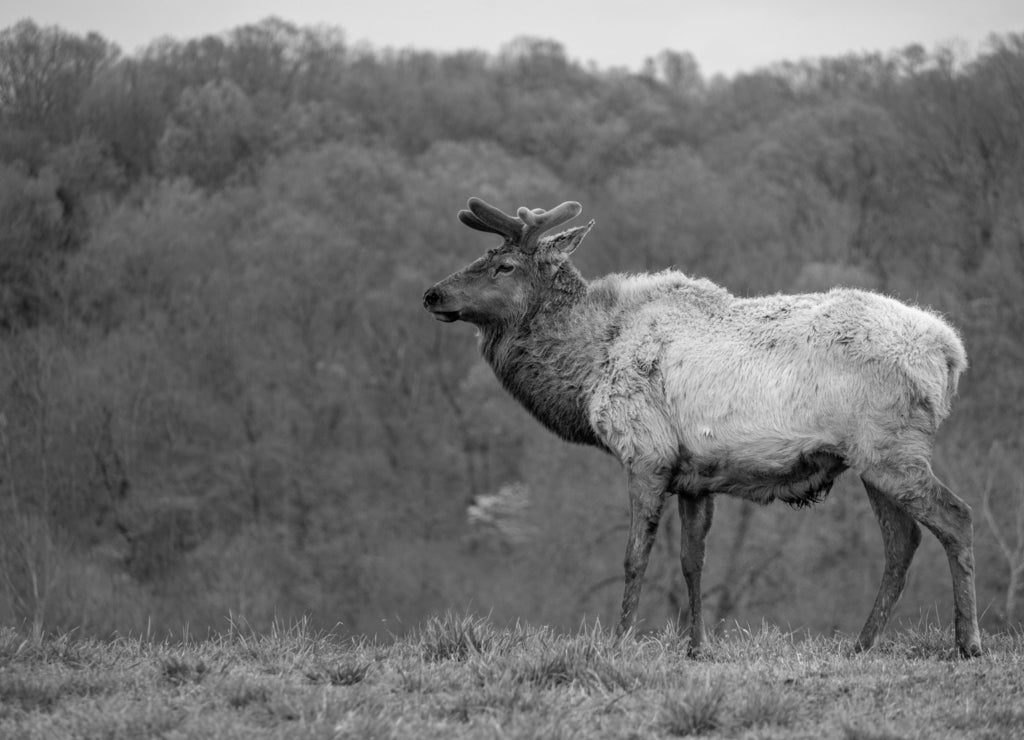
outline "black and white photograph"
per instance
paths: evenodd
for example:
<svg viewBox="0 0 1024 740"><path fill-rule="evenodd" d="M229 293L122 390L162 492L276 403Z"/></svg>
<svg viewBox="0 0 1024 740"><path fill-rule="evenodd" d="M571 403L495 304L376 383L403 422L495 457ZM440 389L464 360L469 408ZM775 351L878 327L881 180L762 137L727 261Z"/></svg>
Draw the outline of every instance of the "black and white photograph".
<svg viewBox="0 0 1024 740"><path fill-rule="evenodd" d="M996 0L631 2L469 2L5 0L0 8L0 739L665 739L991 740L1024 737L1024 3Z"/></svg>

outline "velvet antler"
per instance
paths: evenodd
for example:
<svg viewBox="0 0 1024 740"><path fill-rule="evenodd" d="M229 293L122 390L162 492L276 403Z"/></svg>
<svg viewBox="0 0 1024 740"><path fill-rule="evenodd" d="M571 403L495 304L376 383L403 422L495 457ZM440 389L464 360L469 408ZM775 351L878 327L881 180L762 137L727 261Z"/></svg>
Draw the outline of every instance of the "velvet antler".
<svg viewBox="0 0 1024 740"><path fill-rule="evenodd" d="M538 246L540 236L547 231L576 217L582 210L582 206L576 201L566 201L550 210L536 209L531 210L521 206L517 212L518 217L525 225L520 243L520 249L524 252L530 253L535 252Z"/></svg>
<svg viewBox="0 0 1024 740"><path fill-rule="evenodd" d="M518 243L523 229L523 223L517 218L502 211L479 198L471 197L467 202L468 210L460 210L457 217L465 225L477 230L496 234L505 237L514 243Z"/></svg>
<svg viewBox="0 0 1024 740"><path fill-rule="evenodd" d="M550 210L519 208L517 212L518 217L512 216L476 197L471 197L468 202L468 209L460 210L457 217L465 225L477 230L497 234L504 237L523 252L532 253L538 248L540 236L551 229L565 223L580 214L582 206L576 201L567 201Z"/></svg>

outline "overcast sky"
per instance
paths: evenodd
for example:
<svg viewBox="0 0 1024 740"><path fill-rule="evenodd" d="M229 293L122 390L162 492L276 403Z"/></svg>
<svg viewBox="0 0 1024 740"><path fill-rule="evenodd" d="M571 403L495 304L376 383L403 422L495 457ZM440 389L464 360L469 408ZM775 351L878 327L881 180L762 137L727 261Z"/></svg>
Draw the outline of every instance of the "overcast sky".
<svg viewBox="0 0 1024 740"><path fill-rule="evenodd" d="M188 39L223 31L273 15L301 25L323 24L342 28L349 44L365 41L375 47L409 47L447 51L472 48L493 52L519 34L561 41L571 58L603 67L621 66L638 70L644 59L666 48L693 53L705 75L734 74L774 62L869 51L887 52L917 42L928 48L960 38L974 51L991 32L1024 32L1024 0L779 0L760 2L753 0L643 0L604 2L597 0L506 0L498 5L475 0L179 0L167 3L143 0L0 0L0 29L26 18L79 33L95 30L130 54L160 36Z"/></svg>

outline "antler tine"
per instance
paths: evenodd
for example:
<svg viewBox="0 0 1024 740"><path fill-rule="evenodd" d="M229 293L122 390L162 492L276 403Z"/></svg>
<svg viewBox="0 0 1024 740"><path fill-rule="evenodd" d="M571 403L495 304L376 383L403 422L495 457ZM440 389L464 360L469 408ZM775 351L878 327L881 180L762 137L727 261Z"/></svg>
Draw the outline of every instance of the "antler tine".
<svg viewBox="0 0 1024 740"><path fill-rule="evenodd" d="M458 215L459 220L465 225L478 230L497 234L518 243L523 230L523 224L519 219L506 213L477 197L471 197L467 202L468 210L461 210Z"/></svg>
<svg viewBox="0 0 1024 740"><path fill-rule="evenodd" d="M481 220L469 210L464 209L459 211L457 215L459 220L465 225L476 230L491 233L495 233L504 236L508 236L503 232L499 231Z"/></svg>
<svg viewBox="0 0 1024 740"><path fill-rule="evenodd" d="M571 220L581 213L583 207L576 201L566 201L550 210L536 209L531 210L525 207L520 207L517 212L519 219L526 225L522 232L522 237L520 243L520 249L525 252L535 252L538 246L540 236L547 231Z"/></svg>

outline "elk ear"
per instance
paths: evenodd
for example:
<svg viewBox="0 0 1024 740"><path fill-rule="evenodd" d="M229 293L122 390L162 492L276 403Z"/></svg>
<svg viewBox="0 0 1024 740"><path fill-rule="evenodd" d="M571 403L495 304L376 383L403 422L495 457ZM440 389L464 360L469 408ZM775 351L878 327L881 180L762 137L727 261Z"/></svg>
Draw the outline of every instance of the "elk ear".
<svg viewBox="0 0 1024 740"><path fill-rule="evenodd" d="M545 248L561 253L562 256L568 256L576 250L596 222L592 219L587 224L571 228L543 240L542 244Z"/></svg>

